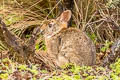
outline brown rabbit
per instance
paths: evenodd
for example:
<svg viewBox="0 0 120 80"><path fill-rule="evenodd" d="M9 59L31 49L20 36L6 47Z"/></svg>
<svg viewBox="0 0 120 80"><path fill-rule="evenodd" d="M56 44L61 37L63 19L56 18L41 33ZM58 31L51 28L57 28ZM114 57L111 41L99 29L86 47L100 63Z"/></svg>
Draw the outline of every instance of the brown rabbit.
<svg viewBox="0 0 120 80"><path fill-rule="evenodd" d="M72 28L68 28L68 21L70 20L71 16L71 11L69 10L64 11L57 19L51 19L47 21L46 20L41 28L41 30L45 38L45 42L47 47L47 50L48 54L49 54L54 58L57 65L60 66L61 66L67 63L74 63L78 65L94 65L96 61L96 50L94 45L90 38L83 32L78 29Z"/></svg>

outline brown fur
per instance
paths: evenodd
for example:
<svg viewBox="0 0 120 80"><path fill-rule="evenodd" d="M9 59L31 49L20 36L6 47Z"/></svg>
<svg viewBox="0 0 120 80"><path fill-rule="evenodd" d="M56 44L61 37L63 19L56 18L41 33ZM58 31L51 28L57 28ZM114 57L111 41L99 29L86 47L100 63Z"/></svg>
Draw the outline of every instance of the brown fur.
<svg viewBox="0 0 120 80"><path fill-rule="evenodd" d="M52 23L53 24L53 20L51 23L51 19L48 25L44 26L42 27L47 27L43 30L45 30L44 34L45 36L45 40L47 48L47 52L54 58L57 65L60 66L61 66L67 63L74 63L78 65L91 65L95 64L96 60L96 52L95 47L93 43L87 35L83 32L78 29L72 28L63 27L64 25L67 26L66 18L64 22L59 21L60 19L58 21L54 19L55 21L54 20L54 25L52 25L53 28L47 28L50 26L47 26ZM60 15L66 16L64 18L69 17L71 16L71 12L70 14L66 12L68 14L63 15L65 11ZM57 31L52 30L54 31L48 31L51 29L51 30L55 28L57 29L55 30ZM48 33L50 32L51 34L47 35L47 31ZM46 36L50 36L50 37L49 38ZM59 28L57 28L55 27L57 27ZM53 35L51 36L49 35ZM61 19L61 16L60 17Z"/></svg>

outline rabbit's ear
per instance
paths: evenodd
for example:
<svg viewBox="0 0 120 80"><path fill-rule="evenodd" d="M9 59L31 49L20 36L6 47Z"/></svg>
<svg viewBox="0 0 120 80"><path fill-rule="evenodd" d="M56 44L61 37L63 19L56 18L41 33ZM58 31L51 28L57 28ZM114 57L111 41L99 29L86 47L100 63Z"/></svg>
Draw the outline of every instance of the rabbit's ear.
<svg viewBox="0 0 120 80"><path fill-rule="evenodd" d="M69 10L67 10L63 12L63 13L56 19L64 22L68 22L70 20L71 16L71 11Z"/></svg>

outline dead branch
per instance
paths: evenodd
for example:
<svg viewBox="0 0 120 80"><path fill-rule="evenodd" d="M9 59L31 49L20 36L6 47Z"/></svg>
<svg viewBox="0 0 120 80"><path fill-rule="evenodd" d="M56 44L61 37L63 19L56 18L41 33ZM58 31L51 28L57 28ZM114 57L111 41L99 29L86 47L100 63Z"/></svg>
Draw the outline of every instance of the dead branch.
<svg viewBox="0 0 120 80"><path fill-rule="evenodd" d="M1 18L0 21L0 25L1 23L0 32L0 39L4 45L8 47L9 50L14 51L18 53L18 55L21 55L24 59L22 60L26 60L29 59L30 55L33 55L35 53L33 49L32 49L19 38L11 33L7 28L6 25L2 20Z"/></svg>

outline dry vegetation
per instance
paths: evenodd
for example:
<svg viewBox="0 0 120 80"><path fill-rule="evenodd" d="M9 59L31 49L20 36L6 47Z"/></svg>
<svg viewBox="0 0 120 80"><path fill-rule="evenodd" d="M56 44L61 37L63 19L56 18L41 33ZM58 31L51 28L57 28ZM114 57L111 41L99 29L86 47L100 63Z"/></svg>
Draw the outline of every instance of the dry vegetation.
<svg viewBox="0 0 120 80"><path fill-rule="evenodd" d="M93 41L96 46L97 52L97 58L96 65L92 67L86 66L78 66L69 64L65 65L62 69L54 70L49 67L50 63L46 65L42 63L45 59L41 60L37 60L34 64L30 61L29 61L29 65L22 63L21 65L14 54L16 53L8 54L11 50L5 45L0 40L0 80L24 80L22 79L29 80L85 80L115 80L119 80L120 78L120 61L119 57L120 49L120 14L120 0L73 0L74 4L74 8L72 10L73 14L72 15L73 20L72 21L72 26L80 29L86 32L88 35ZM36 28L41 26L44 20L48 18L56 18L61 13L58 6L61 2L64 7L64 0L0 0L0 16L3 20L7 26L8 30L9 30L17 36L23 41L27 43L29 43L30 40L33 33ZM42 35L38 35L34 47L35 47L35 52L39 52L40 54L40 50L46 50L46 48ZM117 56L112 55L113 54L111 53L117 54ZM116 52L114 51L117 46L117 50ZM110 65L108 65L112 62L115 62ZM116 58L118 58L116 62L115 61ZM104 65L104 67L102 66L100 65ZM44 57L39 57L42 58Z"/></svg>

